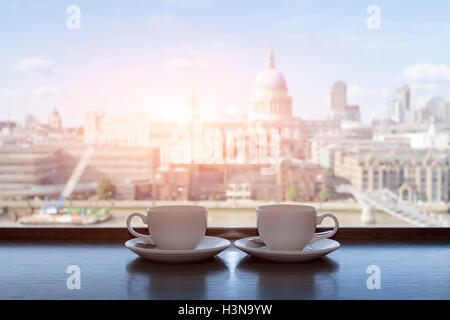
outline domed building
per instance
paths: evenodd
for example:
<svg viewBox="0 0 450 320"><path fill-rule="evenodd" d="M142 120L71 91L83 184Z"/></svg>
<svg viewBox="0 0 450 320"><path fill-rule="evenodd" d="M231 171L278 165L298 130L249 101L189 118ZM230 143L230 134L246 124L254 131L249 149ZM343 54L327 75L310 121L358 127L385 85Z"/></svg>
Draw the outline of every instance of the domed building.
<svg viewBox="0 0 450 320"><path fill-rule="evenodd" d="M292 98L288 93L288 89L284 77L275 67L273 52L271 49L268 55L266 68L259 73L256 78L253 94L251 98L251 103L248 118L251 121L256 121L260 120L265 121L276 121L288 119L292 118Z"/></svg>
<svg viewBox="0 0 450 320"><path fill-rule="evenodd" d="M441 97L434 97L422 103L414 110L414 118L415 122L427 123L431 123L435 122L438 123L447 122L450 118L450 105L448 101Z"/></svg>

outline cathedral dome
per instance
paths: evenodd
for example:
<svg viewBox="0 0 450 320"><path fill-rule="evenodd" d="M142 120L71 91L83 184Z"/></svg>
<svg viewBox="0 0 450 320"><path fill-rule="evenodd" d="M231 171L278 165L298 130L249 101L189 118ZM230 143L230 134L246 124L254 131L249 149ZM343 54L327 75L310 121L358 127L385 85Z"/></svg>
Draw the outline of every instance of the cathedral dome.
<svg viewBox="0 0 450 320"><path fill-rule="evenodd" d="M262 120L275 121L292 117L292 98L289 96L286 82L282 73L275 69L273 52L271 50L268 56L266 68L259 72L255 80L255 84L253 94L251 99L251 103L249 115L249 120Z"/></svg>
<svg viewBox="0 0 450 320"><path fill-rule="evenodd" d="M267 65L265 69L260 72L257 76L255 82L255 94L272 94L276 93L283 94L287 94L287 87L286 82L283 75L279 71L275 69L274 63L274 59L272 51L270 51L268 57Z"/></svg>

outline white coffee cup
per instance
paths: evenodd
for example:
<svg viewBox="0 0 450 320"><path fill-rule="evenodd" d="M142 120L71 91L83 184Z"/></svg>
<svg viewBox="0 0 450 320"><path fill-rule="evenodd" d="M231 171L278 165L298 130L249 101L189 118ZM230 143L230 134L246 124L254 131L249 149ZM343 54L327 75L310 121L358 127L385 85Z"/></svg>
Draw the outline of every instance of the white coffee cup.
<svg viewBox="0 0 450 320"><path fill-rule="evenodd" d="M184 250L193 249L198 245L205 235L207 226L207 208L199 206L179 205L174 205L170 206L160 206L147 209L147 215L139 212L134 212L129 215L127 219L127 227L131 234L148 243L154 243L158 248L168 250ZM150 235L141 234L135 231L131 225L132 218L136 216L140 217L144 223L148 225Z"/></svg>
<svg viewBox="0 0 450 320"><path fill-rule="evenodd" d="M310 206L291 204L277 204L273 205L265 205L257 207L257 228L262 239L270 249L274 250L289 251L293 251L302 250L307 244L316 240L330 237L335 234L339 226L338 218L333 214L328 212L318 216L315 208ZM334 229L330 231L315 233L316 225L319 225L325 217L329 217L333 219L335 223Z"/></svg>

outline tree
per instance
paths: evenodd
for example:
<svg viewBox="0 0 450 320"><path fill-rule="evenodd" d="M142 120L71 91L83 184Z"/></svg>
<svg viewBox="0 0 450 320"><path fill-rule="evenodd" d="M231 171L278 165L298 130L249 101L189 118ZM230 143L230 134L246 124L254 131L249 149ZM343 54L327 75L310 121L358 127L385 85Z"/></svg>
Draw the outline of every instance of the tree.
<svg viewBox="0 0 450 320"><path fill-rule="evenodd" d="M322 201L327 201L331 199L332 197L332 191L327 187L325 187L320 191L319 195L319 199Z"/></svg>
<svg viewBox="0 0 450 320"><path fill-rule="evenodd" d="M113 198L114 194L114 187L111 183L109 179L107 177L103 177L99 179L97 187L97 196L99 200L108 200Z"/></svg>
<svg viewBox="0 0 450 320"><path fill-rule="evenodd" d="M79 136L83 136L84 134L84 127L79 127L76 131L76 135Z"/></svg>
<svg viewBox="0 0 450 320"><path fill-rule="evenodd" d="M299 190L297 184L296 185L295 183L291 185L286 195L286 197L288 200L295 201L299 201Z"/></svg>

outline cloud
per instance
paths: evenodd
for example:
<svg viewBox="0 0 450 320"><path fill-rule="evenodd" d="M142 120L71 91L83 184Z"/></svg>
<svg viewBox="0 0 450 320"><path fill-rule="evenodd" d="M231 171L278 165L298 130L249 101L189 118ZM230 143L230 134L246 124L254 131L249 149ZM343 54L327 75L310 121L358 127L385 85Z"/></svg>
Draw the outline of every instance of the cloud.
<svg viewBox="0 0 450 320"><path fill-rule="evenodd" d="M147 23L148 26L155 27L159 29L166 29L171 25L172 25L175 19L173 17L166 15L153 15L148 18Z"/></svg>
<svg viewBox="0 0 450 320"><path fill-rule="evenodd" d="M37 57L33 57L31 58L25 58L19 61L16 66L16 69L20 71L20 72L33 73L49 74L55 72L54 67L53 69L53 64L48 60Z"/></svg>
<svg viewBox="0 0 450 320"><path fill-rule="evenodd" d="M411 82L446 82L450 81L450 69L444 64L435 65L429 64L420 64L412 66L405 68L404 75L407 80Z"/></svg>
<svg viewBox="0 0 450 320"><path fill-rule="evenodd" d="M167 66L171 69L178 69L205 68L209 65L204 61L200 59L181 58L179 57L171 60L167 62Z"/></svg>
<svg viewBox="0 0 450 320"><path fill-rule="evenodd" d="M417 91L421 90L423 91L434 92L439 90L441 86L438 85L434 83L422 82L418 83L412 83L410 86L412 91Z"/></svg>
<svg viewBox="0 0 450 320"><path fill-rule="evenodd" d="M37 96L39 96L51 94L55 94L59 92L60 88L57 86L51 86L49 87L40 87L32 90L32 95Z"/></svg>

